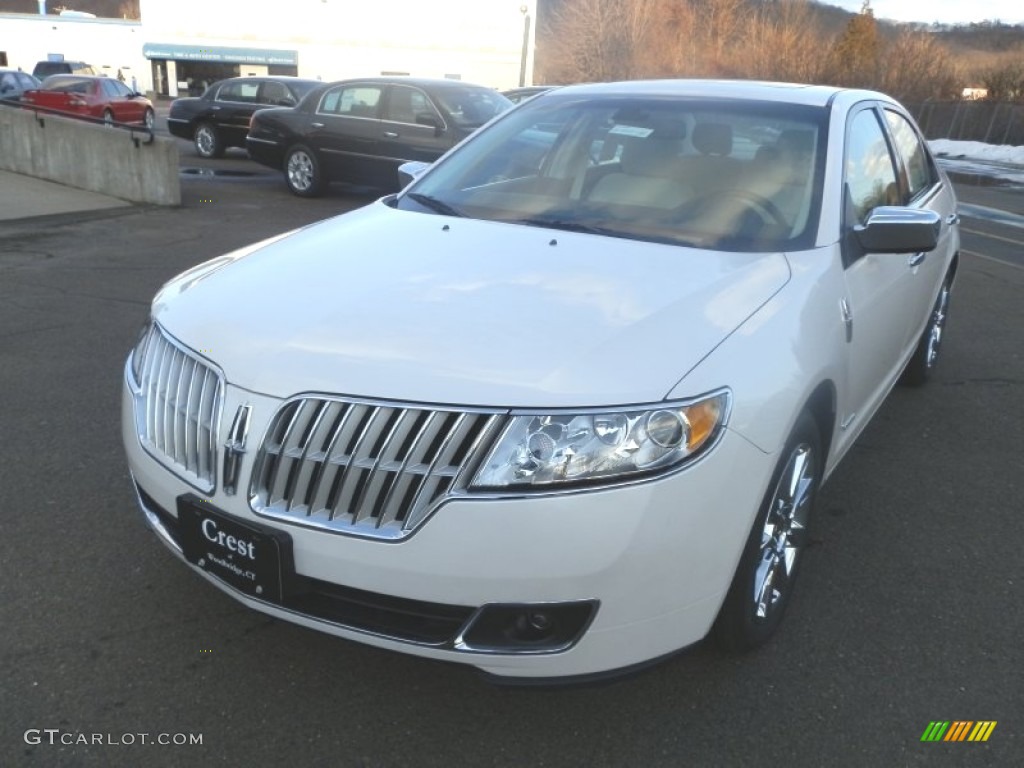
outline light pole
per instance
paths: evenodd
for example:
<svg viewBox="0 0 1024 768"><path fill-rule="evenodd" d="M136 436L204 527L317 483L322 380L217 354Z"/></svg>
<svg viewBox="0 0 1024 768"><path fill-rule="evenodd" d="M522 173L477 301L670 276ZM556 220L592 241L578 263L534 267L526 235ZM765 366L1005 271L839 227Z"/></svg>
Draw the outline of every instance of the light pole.
<svg viewBox="0 0 1024 768"><path fill-rule="evenodd" d="M531 18L528 12L529 10L528 6L524 4L520 6L520 10L524 17L523 32L519 86L522 87L526 85L526 75L530 32Z"/></svg>

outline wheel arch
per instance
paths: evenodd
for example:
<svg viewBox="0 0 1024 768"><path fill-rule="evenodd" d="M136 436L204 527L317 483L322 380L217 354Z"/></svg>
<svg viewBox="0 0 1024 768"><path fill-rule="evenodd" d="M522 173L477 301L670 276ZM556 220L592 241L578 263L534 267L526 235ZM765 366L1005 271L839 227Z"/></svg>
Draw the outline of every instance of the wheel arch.
<svg viewBox="0 0 1024 768"><path fill-rule="evenodd" d="M837 390L834 382L830 379L825 379L819 383L806 400L801 411L807 411L817 423L821 439L821 445L823 453L823 467L827 467L833 439L837 417Z"/></svg>

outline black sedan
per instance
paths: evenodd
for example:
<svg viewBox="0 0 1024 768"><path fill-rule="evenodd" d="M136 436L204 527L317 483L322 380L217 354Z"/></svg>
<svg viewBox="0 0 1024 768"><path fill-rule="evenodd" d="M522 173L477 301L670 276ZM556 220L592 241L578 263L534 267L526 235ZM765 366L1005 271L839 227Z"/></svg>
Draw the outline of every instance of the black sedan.
<svg viewBox="0 0 1024 768"><path fill-rule="evenodd" d="M511 104L503 95L491 89L454 80L436 80L401 77L381 77L335 82L309 94L296 108L262 110L254 115L247 141L248 152L255 161L283 171L288 188L298 196L315 197L330 181L343 181L394 190L400 187L396 168L406 161L431 162Z"/></svg>
<svg viewBox="0 0 1024 768"><path fill-rule="evenodd" d="M269 107L289 107L297 105L302 97L322 83L318 81L284 76L268 77L239 77L219 81L208 87L201 97L179 98L172 103L168 119L168 130L172 135L194 141L197 153L206 158L221 157L227 147L245 147L250 118L255 111Z"/></svg>

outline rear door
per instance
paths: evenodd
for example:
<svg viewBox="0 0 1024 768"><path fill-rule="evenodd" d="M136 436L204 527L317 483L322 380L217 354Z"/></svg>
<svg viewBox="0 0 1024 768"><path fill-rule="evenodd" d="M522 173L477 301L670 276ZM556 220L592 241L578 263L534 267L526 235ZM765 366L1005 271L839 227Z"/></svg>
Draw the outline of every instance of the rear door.
<svg viewBox="0 0 1024 768"><path fill-rule="evenodd" d="M383 104L383 85L370 82L350 82L335 86L324 93L311 116L305 139L317 155L332 180L374 184L386 177L388 167L380 156L379 146L380 130L380 110Z"/></svg>

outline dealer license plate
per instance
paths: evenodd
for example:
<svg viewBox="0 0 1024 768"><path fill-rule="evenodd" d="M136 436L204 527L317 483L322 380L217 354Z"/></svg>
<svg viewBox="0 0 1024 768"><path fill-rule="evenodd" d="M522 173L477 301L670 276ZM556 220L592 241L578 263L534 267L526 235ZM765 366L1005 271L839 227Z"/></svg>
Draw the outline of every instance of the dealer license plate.
<svg viewBox="0 0 1024 768"><path fill-rule="evenodd" d="M178 498L178 513L180 541L186 559L243 593L261 600L280 603L286 592L285 586L294 575L290 536L284 532L240 521L219 511L198 497L188 495Z"/></svg>

